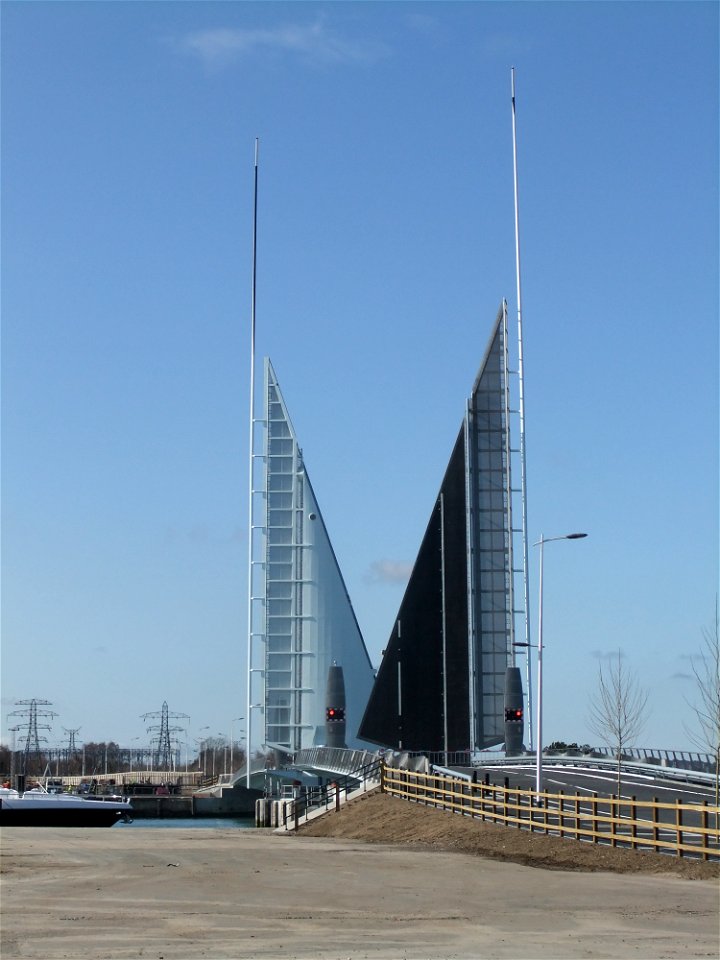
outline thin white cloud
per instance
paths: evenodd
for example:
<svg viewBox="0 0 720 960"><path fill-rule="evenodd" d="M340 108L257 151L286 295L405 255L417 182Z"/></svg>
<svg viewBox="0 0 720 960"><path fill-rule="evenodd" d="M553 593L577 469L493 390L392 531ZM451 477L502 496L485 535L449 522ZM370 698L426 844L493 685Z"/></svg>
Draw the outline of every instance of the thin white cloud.
<svg viewBox="0 0 720 960"><path fill-rule="evenodd" d="M246 530L240 527L235 527L228 531L216 528L212 530L205 522L198 522L185 529L172 525L166 526L163 533L163 543L167 546L181 546L187 543L197 546L224 546L228 544L233 545L239 543L245 543L247 539Z"/></svg>
<svg viewBox="0 0 720 960"><path fill-rule="evenodd" d="M289 24L272 28L243 29L239 28L218 28L194 32L185 36L179 43L181 49L199 58L209 67L220 67L235 61L269 53L291 56L316 65L326 65L348 63L371 63L389 55L389 49L386 44L378 41L344 37L327 26L321 18L309 25Z"/></svg>
<svg viewBox="0 0 720 960"><path fill-rule="evenodd" d="M535 44L531 39L514 34L507 34L497 33L487 35L481 38L479 45L480 51L484 56L495 59L499 58L510 61L516 61L521 57L533 51Z"/></svg>
<svg viewBox="0 0 720 960"><path fill-rule="evenodd" d="M423 12L413 12L406 17L406 22L410 29L424 36L437 37L438 33L443 29L440 22L436 17Z"/></svg>
<svg viewBox="0 0 720 960"><path fill-rule="evenodd" d="M621 660L626 658L624 651L616 649L608 651L598 649L591 651L591 656L596 659L611 661L617 661L619 656Z"/></svg>
<svg viewBox="0 0 720 960"><path fill-rule="evenodd" d="M384 559L372 562L367 575L367 580L372 583L386 583L393 584L406 583L409 579L412 569L412 564Z"/></svg>

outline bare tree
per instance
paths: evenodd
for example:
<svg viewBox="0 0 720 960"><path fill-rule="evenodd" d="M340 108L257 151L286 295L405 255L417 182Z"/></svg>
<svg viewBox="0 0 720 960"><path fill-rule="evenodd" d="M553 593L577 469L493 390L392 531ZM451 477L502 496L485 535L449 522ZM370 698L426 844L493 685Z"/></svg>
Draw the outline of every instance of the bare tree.
<svg viewBox="0 0 720 960"><path fill-rule="evenodd" d="M624 667L620 650L618 650L617 659L604 671L601 663L599 670L598 689L596 694L590 701L589 727L614 751L617 761L617 792L619 797L621 791L621 763L624 752L628 747L632 746L644 728L647 718L646 714L647 694L639 684L634 674Z"/></svg>
<svg viewBox="0 0 720 960"><path fill-rule="evenodd" d="M718 807L720 796L720 626L717 597L716 604L714 628L703 628L703 646L699 656L691 658L691 666L695 684L695 697L688 702L695 714L697 725L694 731L688 730L688 734L694 743L702 750L708 750L715 757L715 806Z"/></svg>

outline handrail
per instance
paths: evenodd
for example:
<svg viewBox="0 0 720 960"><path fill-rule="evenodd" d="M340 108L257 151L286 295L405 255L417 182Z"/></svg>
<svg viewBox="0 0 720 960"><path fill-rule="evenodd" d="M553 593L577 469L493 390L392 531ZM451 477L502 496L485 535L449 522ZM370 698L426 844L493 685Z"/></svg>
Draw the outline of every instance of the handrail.
<svg viewBox="0 0 720 960"><path fill-rule="evenodd" d="M657 765L663 763L681 769L699 772L712 773L716 767L716 758L711 754L689 751L642 748L633 748L623 749L623 759L631 760L636 758L641 762ZM594 753L599 753L610 758L616 759L616 750L606 747L594 748Z"/></svg>
<svg viewBox="0 0 720 960"><path fill-rule="evenodd" d="M337 778L333 781L320 787L310 788L304 793L286 804L283 815L283 826L287 828L289 819L293 821L294 828L297 829L301 819L307 820L310 813L321 808L329 809L333 805L339 810L343 798L358 787L358 784L373 782L380 784L383 765L379 758L374 758L371 762L359 767L349 774Z"/></svg>
<svg viewBox="0 0 720 960"><path fill-rule="evenodd" d="M715 774L681 767L661 767L661 775L657 765L634 760L621 760L620 769L624 772L647 773L657 778L693 783L711 784L715 782ZM544 763L571 766L591 766L600 769L616 770L618 766L617 759L587 755L583 756L574 756L566 754L556 754L544 752ZM533 754L517 757L497 757L481 761L475 768L481 770L490 767L509 767L526 766L535 763Z"/></svg>
<svg viewBox="0 0 720 960"><path fill-rule="evenodd" d="M310 767L308 768L350 772L377 761L377 755L365 750L352 750L344 748L314 747L301 750L295 755L294 764L301 768Z"/></svg>

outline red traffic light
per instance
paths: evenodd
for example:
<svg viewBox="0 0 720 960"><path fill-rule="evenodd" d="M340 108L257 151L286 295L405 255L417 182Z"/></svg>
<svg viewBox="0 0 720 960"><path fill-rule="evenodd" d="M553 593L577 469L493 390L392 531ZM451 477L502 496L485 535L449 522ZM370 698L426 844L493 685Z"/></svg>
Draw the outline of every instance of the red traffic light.
<svg viewBox="0 0 720 960"><path fill-rule="evenodd" d="M326 720L331 721L341 721L345 719L345 712L343 708L336 708L328 707L326 710Z"/></svg>

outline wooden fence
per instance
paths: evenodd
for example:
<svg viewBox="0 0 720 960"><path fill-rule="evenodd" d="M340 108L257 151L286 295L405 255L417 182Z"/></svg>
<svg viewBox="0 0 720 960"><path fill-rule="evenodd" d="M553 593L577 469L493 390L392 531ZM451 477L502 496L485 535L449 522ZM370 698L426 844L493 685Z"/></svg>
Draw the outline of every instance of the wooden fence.
<svg viewBox="0 0 720 960"><path fill-rule="evenodd" d="M425 774L384 766L381 778L381 791L412 801L488 821L540 833L633 849L642 849L712 860L720 859L720 808L706 802L698 804L629 798L603 797L593 794L537 793L533 790L499 786L436 774Z"/></svg>

